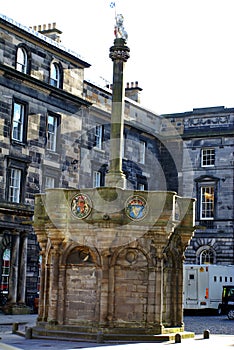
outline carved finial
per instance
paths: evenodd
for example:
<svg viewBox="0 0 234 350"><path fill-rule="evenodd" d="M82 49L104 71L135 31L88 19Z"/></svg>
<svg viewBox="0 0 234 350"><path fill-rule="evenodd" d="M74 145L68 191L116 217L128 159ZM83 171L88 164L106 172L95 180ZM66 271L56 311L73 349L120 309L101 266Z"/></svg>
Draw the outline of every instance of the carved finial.
<svg viewBox="0 0 234 350"><path fill-rule="evenodd" d="M125 40L129 39L128 38L128 35L124 28L123 23L124 18L122 14L117 14L116 17L116 23L115 27L114 32L116 38L121 38Z"/></svg>

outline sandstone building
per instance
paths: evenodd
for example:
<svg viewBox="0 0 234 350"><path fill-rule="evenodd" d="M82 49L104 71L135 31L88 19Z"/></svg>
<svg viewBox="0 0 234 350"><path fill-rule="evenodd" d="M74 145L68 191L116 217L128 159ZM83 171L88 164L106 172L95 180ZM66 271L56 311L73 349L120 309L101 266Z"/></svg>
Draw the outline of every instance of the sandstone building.
<svg viewBox="0 0 234 350"><path fill-rule="evenodd" d="M21 312L26 304L30 306L38 291L40 282L38 278L40 266L39 247L31 224L34 212L34 196L48 188L80 189L104 186L109 164L110 119L112 95L111 86L100 86L85 80L85 71L91 66L81 56L63 46L60 40L61 31L53 24L39 26L28 28L1 14L0 19L0 93L1 99L0 122L0 251L1 289L7 292L10 305L9 312ZM196 232L186 252L186 261L195 263L206 262L222 264L233 264L233 215L233 145L234 109L216 108L195 110L186 113L160 116L139 104L141 89L136 82L126 84L123 166L128 190L156 190L175 191L179 195L197 198L197 225L201 226Z"/></svg>

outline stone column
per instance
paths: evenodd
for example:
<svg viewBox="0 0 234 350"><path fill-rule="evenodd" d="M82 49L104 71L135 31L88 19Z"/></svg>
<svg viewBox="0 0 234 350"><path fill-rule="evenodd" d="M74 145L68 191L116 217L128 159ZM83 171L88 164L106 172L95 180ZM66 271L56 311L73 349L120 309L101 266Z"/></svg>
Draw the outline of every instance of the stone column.
<svg viewBox="0 0 234 350"><path fill-rule="evenodd" d="M60 241L58 242L52 242L53 247L51 251L50 273L50 283L49 300L50 304L48 312L48 321L51 323L57 324L58 322L58 318L57 320L58 314L57 315L58 307L58 297L59 269L60 248Z"/></svg>
<svg viewBox="0 0 234 350"><path fill-rule="evenodd" d="M16 304L17 300L17 296L18 278L18 273L19 253L19 243L20 241L19 232L13 232L11 238L11 257L10 264L9 281L9 285L8 300L10 305Z"/></svg>
<svg viewBox="0 0 234 350"><path fill-rule="evenodd" d="M18 300L17 300L19 304L25 304L26 285L26 281L27 261L27 245L28 239L27 234L25 231L21 236L21 240L19 256L19 268L18 277L19 275L18 282Z"/></svg>
<svg viewBox="0 0 234 350"><path fill-rule="evenodd" d="M158 252L157 257L156 274L155 283L156 281L155 298L155 322L157 326L160 333L162 333L163 327L162 313L163 311L163 283L164 279L163 268L163 256L162 249L160 246L157 251Z"/></svg>
<svg viewBox="0 0 234 350"><path fill-rule="evenodd" d="M122 149L123 139L124 117L124 100L125 90L123 80L124 65L127 60L130 56L129 54L130 50L126 45L125 39L121 38L116 38L114 41L114 45L110 49L110 55L109 55L113 62L113 74L112 105L111 126L110 149L110 169L106 177L106 186L115 187L126 188L126 180L125 176L122 171Z"/></svg>
<svg viewBox="0 0 234 350"><path fill-rule="evenodd" d="M46 305L45 307L46 295L46 290L45 285L46 285L45 281L46 277L46 249L47 239L43 237L42 239L39 235L39 239L40 238L39 242L41 250L40 252L41 258L41 262L40 281L39 301L38 314L38 321L45 321L46 319L45 313Z"/></svg>

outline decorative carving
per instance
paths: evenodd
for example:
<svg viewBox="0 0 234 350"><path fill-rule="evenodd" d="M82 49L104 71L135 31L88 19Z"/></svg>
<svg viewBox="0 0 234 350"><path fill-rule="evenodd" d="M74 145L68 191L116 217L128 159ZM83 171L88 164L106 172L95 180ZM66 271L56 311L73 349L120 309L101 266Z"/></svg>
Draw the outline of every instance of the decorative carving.
<svg viewBox="0 0 234 350"><path fill-rule="evenodd" d="M130 248L127 252L125 257L128 262L131 263L132 263L136 260L137 256L136 251L131 249Z"/></svg>
<svg viewBox="0 0 234 350"><path fill-rule="evenodd" d="M73 215L78 219L82 219L86 217L90 214L91 208L91 202L90 198L86 195L81 193L79 193L72 198L71 205L71 210Z"/></svg>
<svg viewBox="0 0 234 350"><path fill-rule="evenodd" d="M117 60L121 60L125 62L127 61L130 56L129 51L130 50L126 50L117 48L116 49L110 52L109 56L112 60L113 61ZM128 49L127 46L126 49Z"/></svg>
<svg viewBox="0 0 234 350"><path fill-rule="evenodd" d="M210 117L200 117L194 118L196 117L185 119L185 125L189 127L207 126L214 127L219 127L220 125L224 126L228 126L230 123L230 115L224 115L226 116Z"/></svg>
<svg viewBox="0 0 234 350"><path fill-rule="evenodd" d="M128 217L133 220L142 220L146 216L148 209L146 201L143 197L139 196L136 195L136 196L129 197L127 201L126 200L125 210Z"/></svg>

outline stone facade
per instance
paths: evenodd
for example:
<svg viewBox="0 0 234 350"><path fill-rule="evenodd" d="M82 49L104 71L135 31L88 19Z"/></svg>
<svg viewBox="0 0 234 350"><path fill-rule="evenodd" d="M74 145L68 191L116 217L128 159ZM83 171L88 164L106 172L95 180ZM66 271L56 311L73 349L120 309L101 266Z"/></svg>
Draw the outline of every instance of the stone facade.
<svg viewBox="0 0 234 350"><path fill-rule="evenodd" d="M233 246L234 248L233 197L234 189L233 174L234 159L233 146L234 124L234 109L221 107L194 109L193 111L179 114L173 114L165 116L175 125L183 125L183 130L181 136L183 139L183 147L189 157L189 163L184 156L182 169L183 179L183 194L195 197L197 201L195 217L197 230L186 251L186 262L198 264L202 263L209 263L229 265L234 263ZM204 205L202 197L202 188L212 189L212 213L207 213L206 218L202 209Z"/></svg>

